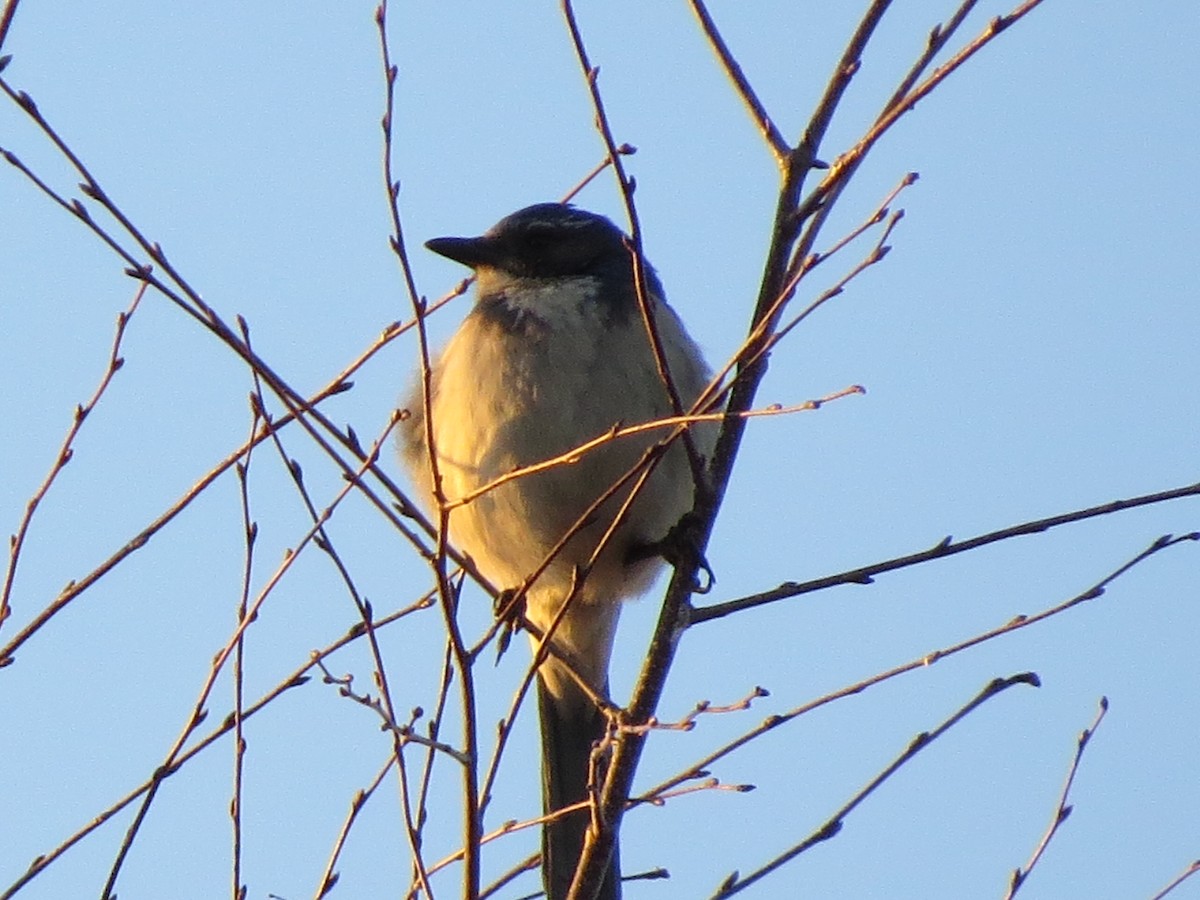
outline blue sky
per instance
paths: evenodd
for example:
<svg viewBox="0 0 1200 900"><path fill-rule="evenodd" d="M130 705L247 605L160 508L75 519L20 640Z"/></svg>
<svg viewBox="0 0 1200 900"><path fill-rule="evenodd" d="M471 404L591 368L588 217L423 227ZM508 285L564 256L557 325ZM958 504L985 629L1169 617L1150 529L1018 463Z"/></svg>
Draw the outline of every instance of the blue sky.
<svg viewBox="0 0 1200 900"><path fill-rule="evenodd" d="M1200 14L1179 0L1135 16L1121 3L1048 0L921 103L871 154L824 231L824 247L861 221L908 171L918 171L889 254L776 349L759 403L794 404L858 382L869 391L813 412L752 422L709 555L719 602L1060 512L1196 482L1200 436L1196 226ZM1079 733L1106 694L1112 708L1081 763L1070 815L1021 897L1150 897L1200 853L1197 544L1182 544L1138 565L1093 603L803 716L713 767L722 782L757 784L753 793L700 792L627 817L622 854L627 873L665 865L673 880L630 885L629 898L707 896L730 870L750 871L810 833L922 731L935 727L994 677L1034 669L1044 686L1009 690L953 728L848 817L842 833L748 891L749 896L936 898L1000 896L1047 826ZM387 242L389 222L380 167L383 87L371 4L52 5L25 0L6 43L8 83L27 92L110 193L223 317L245 316L258 352L300 391L318 389L409 309ZM27 643L0 676L0 887L154 771L185 722L212 660L234 627L243 556L237 482L228 475ZM732 703L760 684L772 692L750 711L705 717L693 732L654 734L637 784L648 787L772 714L1080 593L1166 533L1200 530L1195 498L1088 521L703 625L686 636L660 712L675 719L701 700ZM405 228L420 292L441 297L464 273L419 245L433 235L477 233L514 208L560 196L604 155L566 32L552 3L393 5L391 47L399 68L395 147ZM756 289L777 189L777 170L683 5L612 2L578 10L617 140L630 142L645 248L674 304L715 365L738 347ZM105 560L246 437L251 379L232 353L160 297L147 295L127 330L121 369L32 524L0 645L58 593ZM0 170L0 353L9 436L0 473L0 522L13 531L72 418L103 372L115 321L136 287L111 252L7 165ZM316 680L287 694L247 724L243 876L251 898L312 896L351 798L386 761L389 743L370 715ZM164 784L116 887L122 899L228 895L232 748L225 739ZM858 14L859 4L713 3L712 12L785 137L798 135ZM250 627L245 695L255 699L355 622L354 609L326 559L308 549ZM854 143L950 4L900 4L886 18L821 152L827 159ZM331 521L331 535L377 612L399 609L428 587L428 576L400 537L357 495ZM407 872L394 778L368 803L347 844L334 897L395 896ZM416 342L403 337L378 354L324 410L368 441L381 432L416 364ZM260 529L254 583L259 589L308 524L277 456L265 445L251 461L251 500ZM441 649L433 612L380 635L399 708L433 707ZM18 897L98 896L131 815L128 810L73 848ZM488 826L537 814L534 716L522 715ZM0 143L70 197L78 179L19 109L0 104ZM613 675L615 697L627 698L656 609L652 595L626 609ZM299 430L282 433L320 506L341 490L339 473ZM522 648L481 671L484 721L502 716L526 662ZM449 852L458 832L454 783L438 783L427 840L431 858ZM819 269L796 302L816 297L867 250L858 244ZM489 849L484 871L496 875L537 845L529 831ZM620 197L605 175L577 201L622 221ZM357 644L332 658L331 669L370 684L370 656ZM460 299L429 321L436 340L449 335L468 305ZM212 724L229 711L233 684L225 673L210 705ZM1005 6L986 2L962 32L971 36ZM488 602L468 592L467 621L485 626ZM454 876L434 882L440 896L457 896ZM1172 896L1200 897L1197 879ZM529 875L508 897L536 890Z"/></svg>

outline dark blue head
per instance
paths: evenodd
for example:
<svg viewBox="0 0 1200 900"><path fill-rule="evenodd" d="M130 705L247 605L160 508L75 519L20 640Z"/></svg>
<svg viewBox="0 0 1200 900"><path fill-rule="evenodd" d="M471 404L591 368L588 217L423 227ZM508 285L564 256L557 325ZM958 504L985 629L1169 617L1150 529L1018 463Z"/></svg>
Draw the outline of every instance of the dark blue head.
<svg viewBox="0 0 1200 900"><path fill-rule="evenodd" d="M601 278L607 290L634 291L632 258L625 234L606 217L561 203L541 203L524 208L502 219L482 236L473 238L442 237L429 240L425 246L434 252L478 270L490 270L518 279L544 280L588 276ZM645 265L647 284L652 293L661 295L661 289L650 267Z"/></svg>

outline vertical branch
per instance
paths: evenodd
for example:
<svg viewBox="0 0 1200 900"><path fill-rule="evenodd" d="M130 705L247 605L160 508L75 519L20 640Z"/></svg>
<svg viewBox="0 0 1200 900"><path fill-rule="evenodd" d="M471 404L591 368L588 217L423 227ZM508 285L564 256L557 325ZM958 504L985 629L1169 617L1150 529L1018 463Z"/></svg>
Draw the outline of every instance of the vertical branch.
<svg viewBox="0 0 1200 900"><path fill-rule="evenodd" d="M232 824L232 900L244 900L247 890L242 880L242 810L244 759L246 747L243 731L244 709L244 652L245 636L243 631L237 638L232 668L234 688L233 728L234 736L233 755L233 793L230 805ZM251 514L248 484L249 471L253 454L251 448L244 461L236 465L245 548L244 553L242 588L237 607L238 628L245 629L253 572L254 552L258 527ZM251 440L259 428L261 410L258 403L252 403Z"/></svg>
<svg viewBox="0 0 1200 900"><path fill-rule="evenodd" d="M354 605L369 645L373 666L373 680L378 690L383 713L389 721L396 721L395 707L382 653L377 636L372 603L360 593L348 568L338 552L305 483L299 461L288 456L277 428L271 432L272 442L291 479L312 522L318 529L314 542L330 559L336 568ZM396 764L401 802L415 867L419 873L424 873L425 868L421 857L419 827L415 825L409 795L406 764L403 753L403 743L399 735L392 731L393 753ZM252 399L257 413L265 421L270 422L261 380L258 373L252 373L255 389ZM248 324L239 316L237 320L243 341L247 347L253 349Z"/></svg>
<svg viewBox="0 0 1200 900"><path fill-rule="evenodd" d="M429 723L429 736L430 742L424 764L421 770L415 805L416 828L420 829L428 819L428 800L434 766L439 755L433 745L437 742L453 678L454 662L452 643L448 638L442 664L441 679L435 709ZM431 871L418 856L413 863L413 872L407 897L417 897L419 891L423 891L428 899L433 897L428 880ZM474 759L468 757L462 768L470 768L478 766ZM477 817L482 821L482 807ZM406 813L408 801L406 794Z"/></svg>
<svg viewBox="0 0 1200 900"><path fill-rule="evenodd" d="M437 579L440 606L459 679L462 708L462 749L470 762L462 767L463 791L464 897L476 897L480 888L480 849L481 827L478 775L478 740L474 683L473 657L465 645L457 619L458 593L450 583L446 569L449 516L441 483L432 417L432 374L431 357L425 321L426 303L418 294L407 255L398 203L400 184L392 172L395 82L399 71L392 61L387 33L387 0L381 0L376 13L386 85L385 112L382 123L384 137L383 166L393 232L390 239L392 249L399 262L416 321L421 363L423 422L430 469L431 492L438 508L436 528L436 549L432 563Z"/></svg>
<svg viewBox="0 0 1200 900"><path fill-rule="evenodd" d="M269 579L230 638L215 656L187 721L168 752L164 761L155 771L144 794L142 802L120 845L101 894L101 900L111 900L120 872L162 783L181 765L184 745L207 716L207 705L219 674L233 653L238 641L257 616L263 604L289 570L304 548L318 536L322 527L368 469L375 464L382 446L399 420L399 416L393 416L387 427L365 455L363 465L346 483L322 512L318 522L307 531L294 550L290 552Z"/></svg>
<svg viewBox="0 0 1200 900"><path fill-rule="evenodd" d="M710 469L711 490L699 496L694 512L696 525L690 540L677 550L676 565L629 711L632 723L647 721L655 711L682 634L688 626L696 577L730 478L745 427L745 420L738 414L750 409L769 362L763 348L769 347L793 287L788 286L790 262L808 254L837 197L828 187L841 185L855 170L854 165L887 128L982 46L1041 0L1028 0L1007 17L995 19L985 33L908 94L899 106L877 123L802 205L801 194L808 171L823 166L816 154L846 90L861 63L861 57L891 1L872 0L851 37L797 146L791 151L783 173L766 261L742 359L732 386L727 415L716 444ZM612 824L592 847L585 847L576 883L596 880L612 850L613 841L645 740L644 731L632 728L619 735L602 793L599 821ZM800 238L801 228L809 217L815 218Z"/></svg>
<svg viewBox="0 0 1200 900"><path fill-rule="evenodd" d="M439 734L453 678L453 656L451 643L447 641L441 668L441 677L436 704L429 723L429 739L436 741ZM428 813L427 804L431 784L433 767L438 756L431 746L422 770L416 808L416 815L419 822L425 822ZM481 791L481 807L486 807L487 799L487 791Z"/></svg>
<svg viewBox="0 0 1200 900"><path fill-rule="evenodd" d="M660 379L667 393L674 416L681 416L685 411L668 365L659 332L649 303L640 222L634 201L635 181L626 174L619 148L614 139L598 84L599 69L591 64L574 12L572 0L562 0L562 10L577 58L584 74L595 115L595 125L605 145L623 201L630 227L629 236L632 245L629 249L633 270L635 291L640 312ZM703 463L689 431L685 430L682 435L693 473L694 483L699 487L704 486Z"/></svg>

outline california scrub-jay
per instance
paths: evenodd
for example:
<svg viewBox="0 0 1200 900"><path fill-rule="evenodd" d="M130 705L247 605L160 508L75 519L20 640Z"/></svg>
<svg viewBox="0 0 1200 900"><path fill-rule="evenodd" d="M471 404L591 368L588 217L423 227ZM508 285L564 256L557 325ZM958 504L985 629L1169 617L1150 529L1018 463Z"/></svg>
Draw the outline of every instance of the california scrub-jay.
<svg viewBox="0 0 1200 900"><path fill-rule="evenodd" d="M659 371L637 295L631 243L608 218L558 203L542 203L514 212L478 238L434 238L425 245L434 252L475 269L478 300L432 367L429 407L443 495L451 502L515 470L553 458L614 429L671 416L675 412ZM645 591L663 562L653 549L693 506L694 477L685 446L677 439L665 453L590 569L588 562L637 480L633 478L593 512L527 590L526 617L544 634L569 596L568 609L552 634L552 643L598 696L606 697L608 664L621 601ZM449 512L449 539L490 581L502 588L519 587L577 522L668 431L659 429L615 439L569 463L511 480ZM549 655L537 675L543 754L543 799L546 813L589 799L589 762L594 744L606 734L607 718L559 660ZM672 380L686 412L710 378L700 351L665 300L658 277L643 259L646 296ZM549 900L566 898L590 821L589 811L579 810L548 824L543 830L543 878ZM405 403L411 414L401 438L404 459L427 504L434 508L421 386ZM615 851L598 897L607 900L620 897L619 867ZM693 447L706 454L716 433L712 425L692 428Z"/></svg>

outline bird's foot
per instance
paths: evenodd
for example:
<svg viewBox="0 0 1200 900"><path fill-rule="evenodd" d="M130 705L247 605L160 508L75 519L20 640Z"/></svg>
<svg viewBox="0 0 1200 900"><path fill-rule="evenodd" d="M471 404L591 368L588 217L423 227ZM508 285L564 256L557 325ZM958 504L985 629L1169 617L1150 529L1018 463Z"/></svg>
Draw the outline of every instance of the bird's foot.
<svg viewBox="0 0 1200 900"><path fill-rule="evenodd" d="M631 565L653 558L662 558L674 568L695 566L697 576L692 587L694 593L707 594L717 580L701 548L701 533L699 517L688 511L662 539L633 545L626 554L626 563Z"/></svg>
<svg viewBox="0 0 1200 900"><path fill-rule="evenodd" d="M512 637L521 627L525 611L525 593L514 589L504 589L497 596L493 608L494 616L499 620L500 626L497 635L497 649L496 662L498 663L510 645Z"/></svg>

